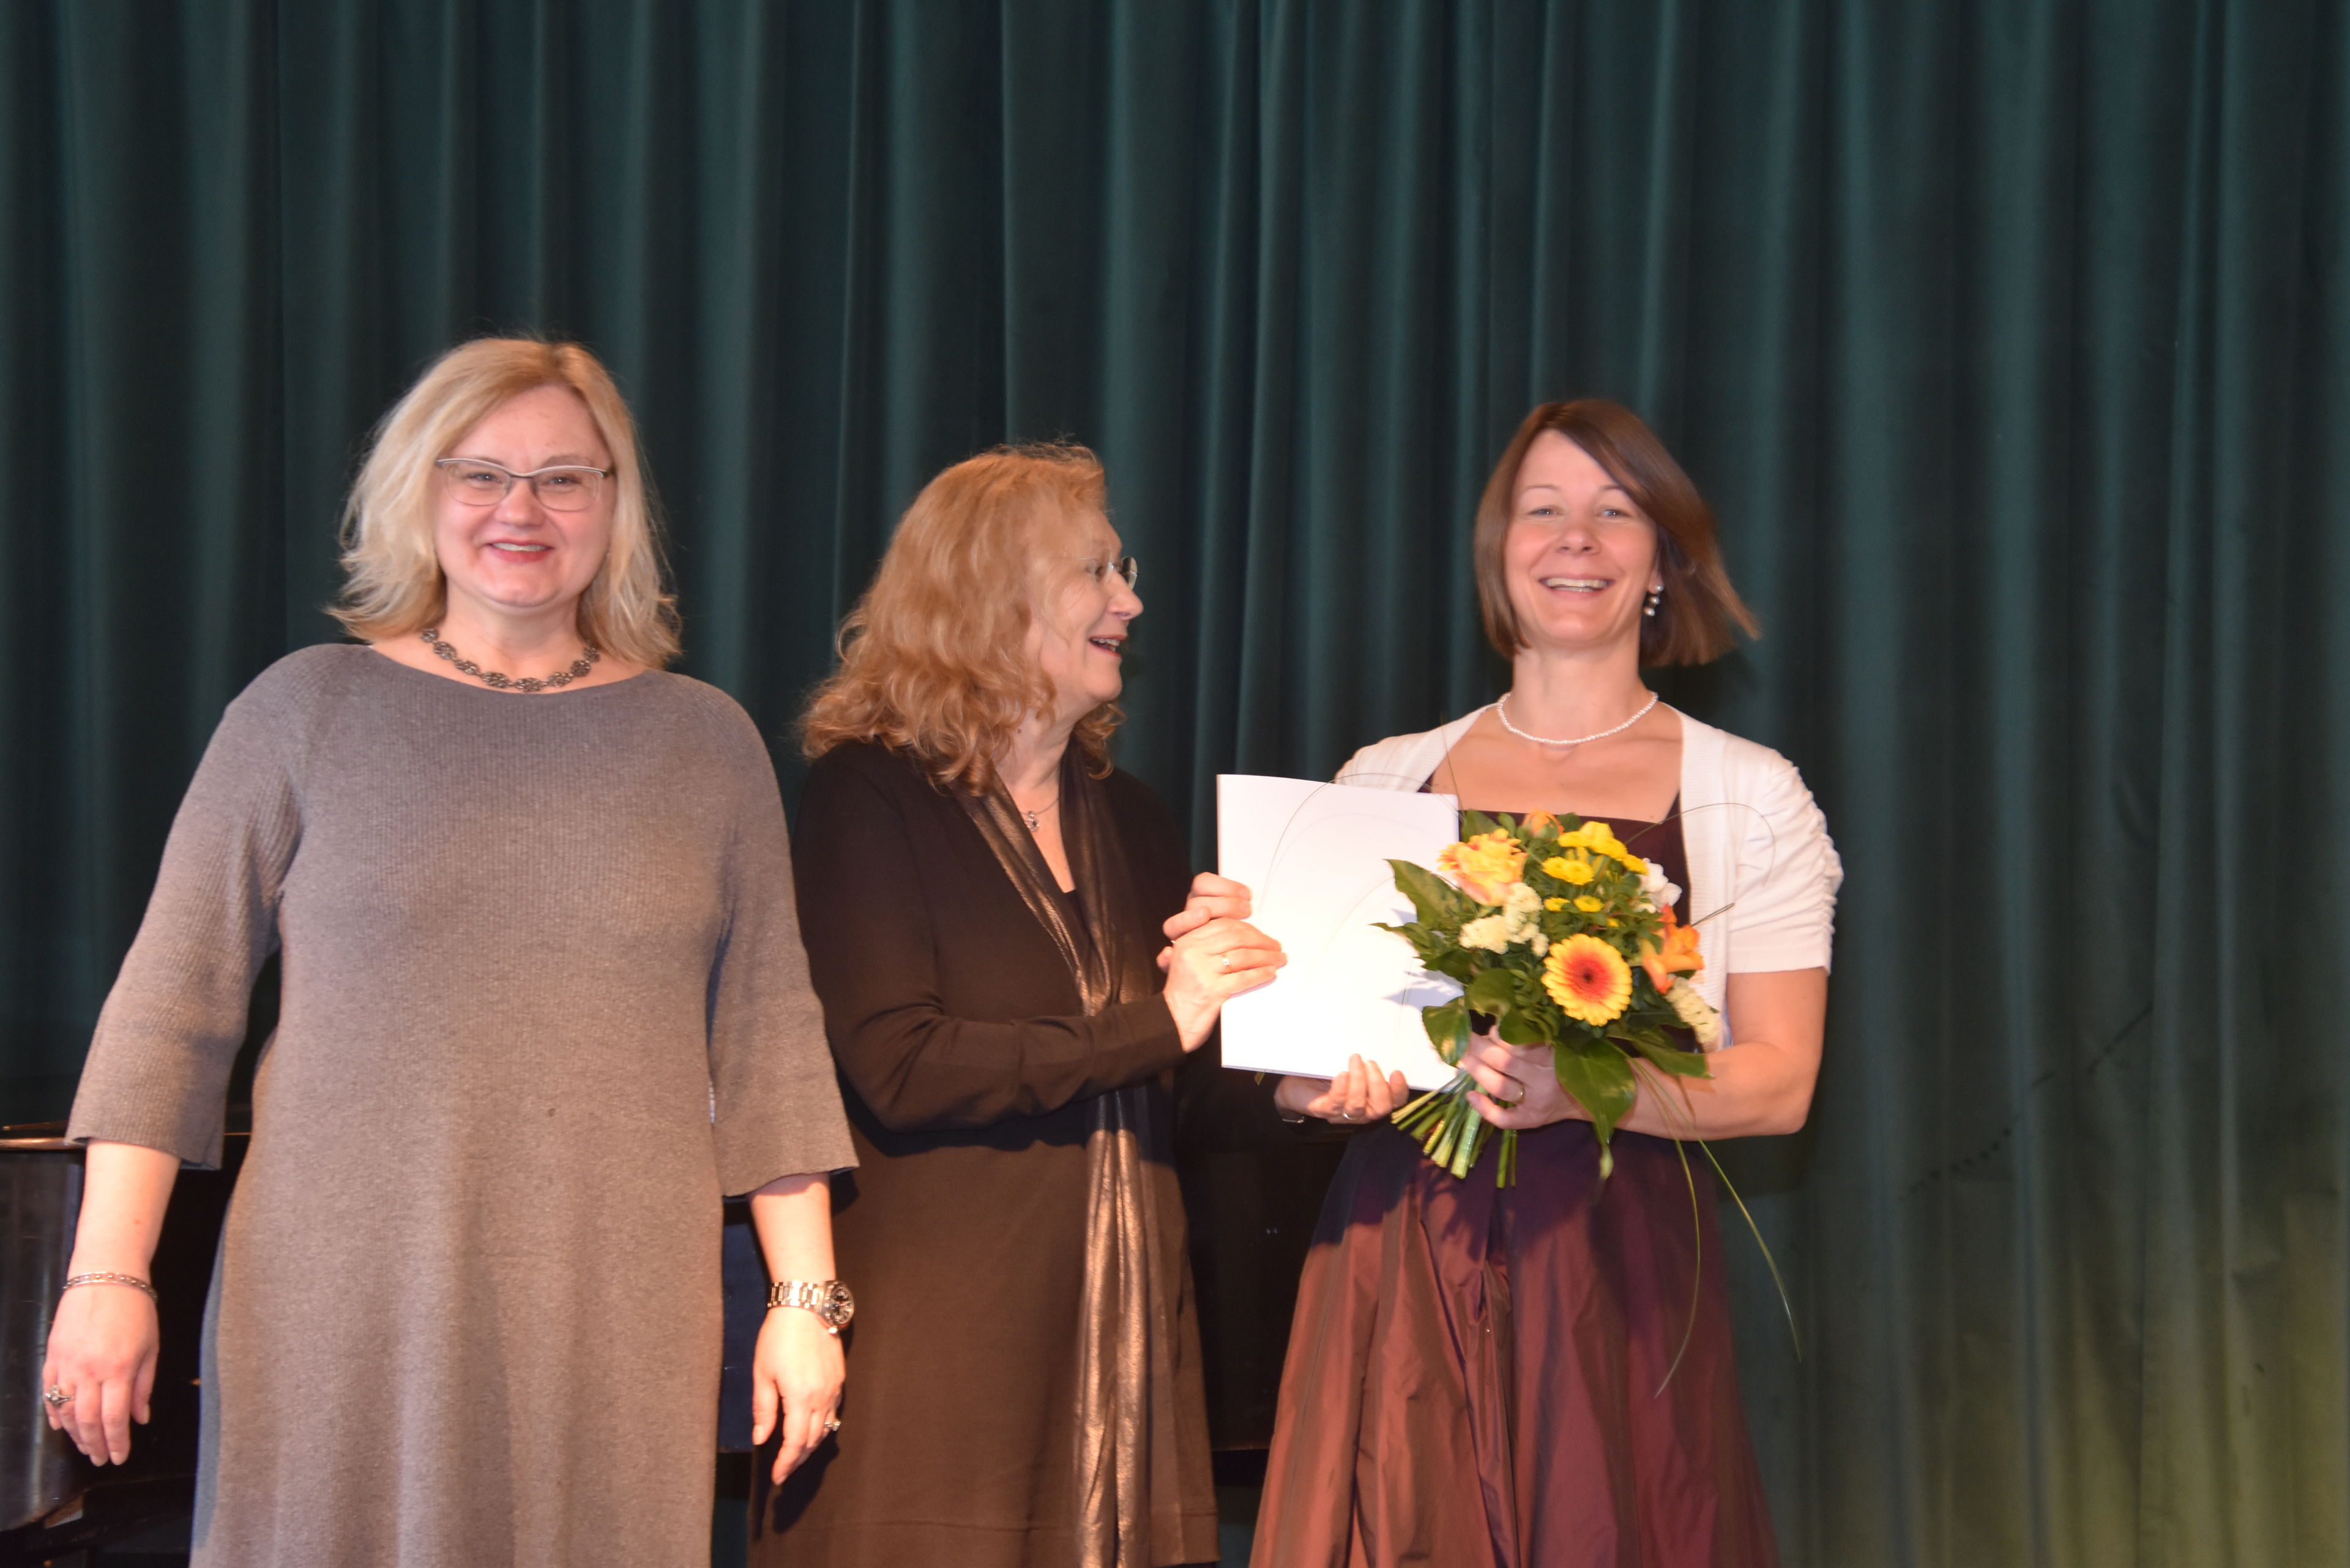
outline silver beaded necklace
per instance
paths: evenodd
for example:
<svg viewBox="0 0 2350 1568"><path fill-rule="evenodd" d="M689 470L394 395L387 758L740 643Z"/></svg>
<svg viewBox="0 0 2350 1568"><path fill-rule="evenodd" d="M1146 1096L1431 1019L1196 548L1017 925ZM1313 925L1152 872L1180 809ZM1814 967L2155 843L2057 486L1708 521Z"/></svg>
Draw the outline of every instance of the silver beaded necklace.
<svg viewBox="0 0 2350 1568"><path fill-rule="evenodd" d="M515 678L494 670L484 671L477 663L461 657L453 646L439 638L437 628L425 628L420 634L438 657L452 663L458 671L479 680L491 688L532 693L549 689L559 689L588 674L602 656L600 649L590 642L584 645L583 656L566 670L544 679L528 677Z"/></svg>
<svg viewBox="0 0 2350 1568"><path fill-rule="evenodd" d="M1522 731L1511 722L1505 710L1506 695L1491 705L1505 729L1512 734L1530 742L1546 746L1567 747L1579 745L1615 735L1631 727L1656 707L1660 700L1659 694L1651 693L1648 701L1629 718L1616 726L1585 736L1566 739L1542 737Z"/></svg>

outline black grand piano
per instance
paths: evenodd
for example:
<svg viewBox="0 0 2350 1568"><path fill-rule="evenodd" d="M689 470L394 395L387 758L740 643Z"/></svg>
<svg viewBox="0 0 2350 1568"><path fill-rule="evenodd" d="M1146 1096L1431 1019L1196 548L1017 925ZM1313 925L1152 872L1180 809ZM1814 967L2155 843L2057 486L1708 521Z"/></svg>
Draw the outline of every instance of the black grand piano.
<svg viewBox="0 0 2350 1568"><path fill-rule="evenodd" d="M228 1137L221 1170L184 1172L176 1186L153 1265L163 1333L150 1426L134 1429L133 1456L121 1468L90 1466L42 1415L40 1378L47 1326L69 1257L81 1192L82 1152L64 1143L62 1123L0 1127L0 1565L82 1563L94 1549L187 1515L192 1499L197 1440L199 1334L221 1221L245 1140L241 1133Z"/></svg>

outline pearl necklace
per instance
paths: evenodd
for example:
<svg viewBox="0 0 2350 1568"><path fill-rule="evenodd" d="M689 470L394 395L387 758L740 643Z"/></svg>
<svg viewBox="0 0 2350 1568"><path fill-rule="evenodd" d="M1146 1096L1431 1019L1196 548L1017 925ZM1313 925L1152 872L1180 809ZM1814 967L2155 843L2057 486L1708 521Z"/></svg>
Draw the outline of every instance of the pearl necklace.
<svg viewBox="0 0 2350 1568"><path fill-rule="evenodd" d="M1568 739L1558 739L1537 736L1521 730L1510 721L1505 709L1506 695L1491 705L1505 729L1512 734L1530 742L1546 746L1570 747L1613 736L1631 727L1656 707L1660 700L1659 694L1651 693L1648 701L1629 718L1616 726L1585 736Z"/></svg>

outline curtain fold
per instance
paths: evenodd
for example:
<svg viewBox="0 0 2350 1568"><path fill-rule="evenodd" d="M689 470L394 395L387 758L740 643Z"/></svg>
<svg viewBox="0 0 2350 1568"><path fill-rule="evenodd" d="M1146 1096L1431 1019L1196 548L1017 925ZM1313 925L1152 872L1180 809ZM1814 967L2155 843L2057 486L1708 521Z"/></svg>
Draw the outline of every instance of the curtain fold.
<svg viewBox="0 0 2350 1568"><path fill-rule="evenodd" d="M791 720L902 507L931 472L993 441L1073 436L1102 452L1122 535L1145 565L1121 756L1170 798L1208 864L1216 771L1326 774L1357 744L1453 715L1498 690L1476 629L1466 532L1486 467L1528 405L1547 396L1615 395L1649 417L1706 489L1767 637L1710 670L1659 676L1670 701L1787 752L1819 793L1848 867L1827 1066L1807 1132L1723 1150L1791 1281L1807 1353L1795 1359L1758 1255L1728 1226L1751 1420L1791 1563L2274 1564L2350 1556L2350 1135L2334 992L2350 957L2350 19L2321 0L868 0L785 7L746 0L24 0L0 25L0 1115L61 1115L96 1012L140 913L171 814L224 702L282 651L330 637L339 503L369 428L434 353L489 328L577 335L611 362L642 419L687 616L688 669L745 701L796 786Z"/></svg>

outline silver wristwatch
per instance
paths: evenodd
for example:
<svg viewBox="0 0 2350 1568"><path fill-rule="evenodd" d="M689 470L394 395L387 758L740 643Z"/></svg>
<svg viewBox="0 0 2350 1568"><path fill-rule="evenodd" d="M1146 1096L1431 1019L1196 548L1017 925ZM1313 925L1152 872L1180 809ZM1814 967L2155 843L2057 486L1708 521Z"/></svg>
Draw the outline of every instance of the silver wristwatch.
<svg viewBox="0 0 2350 1568"><path fill-rule="evenodd" d="M778 1281L772 1285L767 1303L769 1310L783 1307L798 1307L813 1312L835 1336L852 1320L856 1304L847 1285L837 1280L817 1281Z"/></svg>

